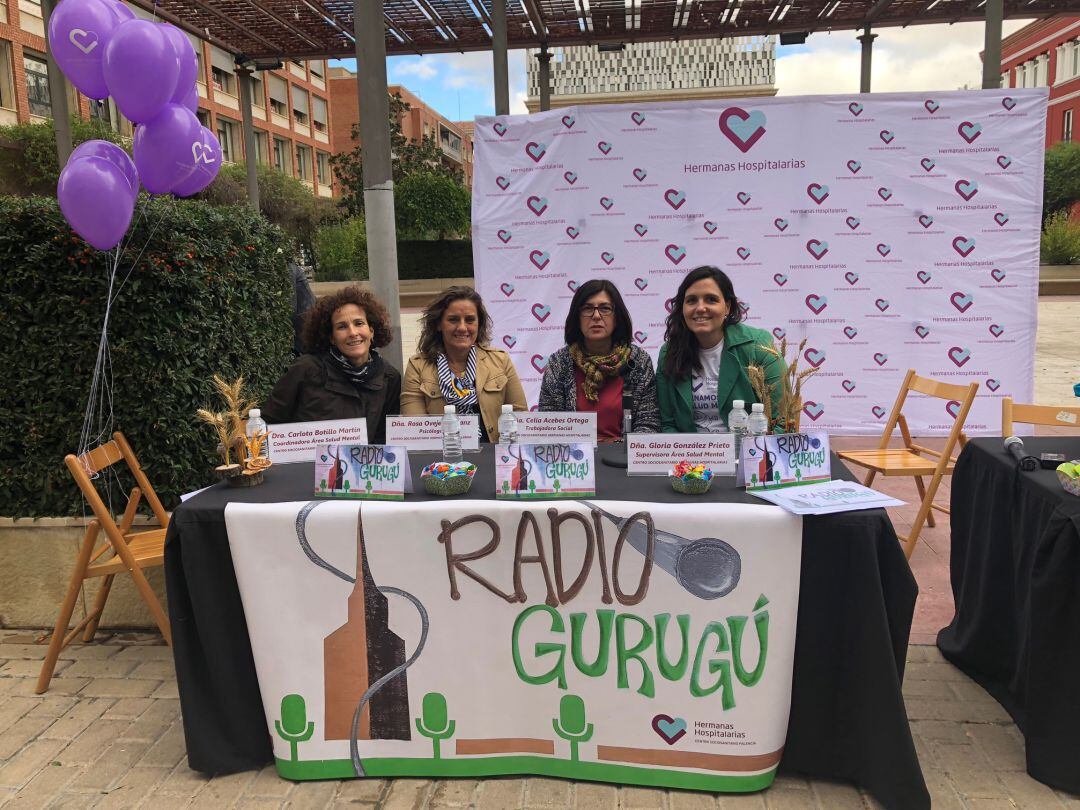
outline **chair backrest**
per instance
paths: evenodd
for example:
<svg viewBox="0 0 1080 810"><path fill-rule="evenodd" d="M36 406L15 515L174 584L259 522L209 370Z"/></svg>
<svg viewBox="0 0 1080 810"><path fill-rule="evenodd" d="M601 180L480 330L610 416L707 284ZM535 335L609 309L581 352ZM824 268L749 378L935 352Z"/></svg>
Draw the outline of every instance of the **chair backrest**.
<svg viewBox="0 0 1080 810"><path fill-rule="evenodd" d="M1044 425L1076 428L1080 427L1080 407L1074 406L1056 406L1014 403L1012 397L1003 397L1002 402L1002 437L1014 436L1014 422L1035 425Z"/></svg>
<svg viewBox="0 0 1080 810"><path fill-rule="evenodd" d="M902 410L910 390L924 395L956 403L953 426L948 437L943 454L948 456L957 439L961 437L965 420L978 390L979 383L973 381L967 385L948 383L917 375L914 369L908 369L882 435L879 449L886 448L898 423L904 442L909 449L917 447L912 441Z"/></svg>
<svg viewBox="0 0 1080 810"><path fill-rule="evenodd" d="M65 458L65 463L98 520L111 538L117 530L113 516L101 497L93 483L91 476L121 461L125 463L135 479L141 496L146 498L156 518L163 527L168 525L168 516L124 435L117 430L112 440L80 455L68 454Z"/></svg>

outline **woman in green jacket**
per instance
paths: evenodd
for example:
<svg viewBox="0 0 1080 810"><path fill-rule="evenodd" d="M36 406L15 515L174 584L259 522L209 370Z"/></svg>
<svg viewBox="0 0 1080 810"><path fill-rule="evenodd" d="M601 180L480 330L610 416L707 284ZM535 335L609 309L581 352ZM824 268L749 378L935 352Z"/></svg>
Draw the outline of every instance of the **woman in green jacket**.
<svg viewBox="0 0 1080 810"><path fill-rule="evenodd" d="M742 311L728 275L715 267L703 266L690 271L679 286L666 326L665 341L658 356L657 389L663 432L726 432L726 421L734 400L741 399L749 406L758 399L751 386L747 371L748 364L764 368L766 383L773 385L772 411L777 413L785 365L783 359L764 350L773 344L769 332L742 324Z"/></svg>

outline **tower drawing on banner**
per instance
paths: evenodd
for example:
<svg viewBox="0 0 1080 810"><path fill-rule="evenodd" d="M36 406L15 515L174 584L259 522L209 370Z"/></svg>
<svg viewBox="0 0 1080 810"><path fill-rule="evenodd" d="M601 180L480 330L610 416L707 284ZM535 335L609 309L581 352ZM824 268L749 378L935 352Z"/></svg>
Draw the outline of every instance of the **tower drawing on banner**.
<svg viewBox="0 0 1080 810"><path fill-rule="evenodd" d="M1046 103L1045 88L727 100L712 102L579 106L523 116L477 118L472 220L475 278L492 316L494 341L508 348L531 402L535 402L548 356L562 345L562 321L576 287L590 278L610 278L621 290L634 320L633 340L656 358L679 281L690 268L715 265L731 277L749 323L796 344L808 340L800 362L821 369L804 391L803 427L850 434L880 434L907 368L947 382L982 384L967 422L968 434L996 433L1002 396L1032 399ZM922 396L911 403L910 428L923 436L947 432L953 421L948 406Z"/></svg>

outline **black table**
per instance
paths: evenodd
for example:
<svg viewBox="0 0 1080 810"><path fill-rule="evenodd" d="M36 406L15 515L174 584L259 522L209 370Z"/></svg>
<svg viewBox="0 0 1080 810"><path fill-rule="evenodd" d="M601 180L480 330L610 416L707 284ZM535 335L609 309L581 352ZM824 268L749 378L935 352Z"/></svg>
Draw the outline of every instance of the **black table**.
<svg viewBox="0 0 1080 810"><path fill-rule="evenodd" d="M908 726L901 685L917 587L884 509L804 518L800 595L789 729L781 770L859 783L888 808L929 808L930 802ZM182 504L172 515L166 542L165 567L173 645L189 762L192 769L213 774L261 768L273 760L241 599L234 574L223 513L228 502L269 503L312 499L313 464L295 464L271 468L262 487L232 489L219 485ZM662 478L627 478L624 471L596 465L598 498L660 502L698 502L674 492ZM734 478L718 478L707 497L727 503L764 503L734 488ZM490 446L485 449L472 488L473 493L494 493L494 460ZM434 455L411 454L414 479ZM849 474L834 456L834 473L850 480ZM432 499L421 491L410 500Z"/></svg>
<svg viewBox="0 0 1080 810"><path fill-rule="evenodd" d="M1080 499L1064 491L1053 471L1021 472L999 439L977 439L969 442L958 458L953 477L951 503L951 578L956 607L956 618L938 635L938 646L946 658L985 688L1011 715L1025 736L1028 774L1054 788L1080 794L1080 580ZM1061 452L1071 459L1080 458L1080 437L1025 438L1028 453Z"/></svg>

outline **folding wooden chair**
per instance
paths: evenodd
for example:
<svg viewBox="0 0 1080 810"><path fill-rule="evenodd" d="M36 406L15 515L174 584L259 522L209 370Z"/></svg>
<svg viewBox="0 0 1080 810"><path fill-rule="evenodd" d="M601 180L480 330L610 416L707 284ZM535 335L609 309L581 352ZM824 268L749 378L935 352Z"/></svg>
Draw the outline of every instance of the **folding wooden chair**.
<svg viewBox="0 0 1080 810"><path fill-rule="evenodd" d="M962 446L968 441L962 430L965 420L978 389L978 383L973 382L966 386L941 382L916 375L914 369L909 369L905 377L880 441L878 449L841 452L837 455L842 459L870 470L863 484L870 487L876 475L914 477L921 504L910 533L906 538L901 537L906 558L910 559L924 523L935 526L932 508L949 515L949 508L935 503L933 499L943 476L952 474L956 459L951 455L958 440ZM929 396L958 403L953 425L941 452L913 443L902 409L910 390ZM904 448L888 448L889 441L898 424L904 443ZM928 486L924 483L923 476L932 476Z"/></svg>
<svg viewBox="0 0 1080 810"><path fill-rule="evenodd" d="M1047 406L1031 404L1014 404L1012 397L1003 397L1002 402L1002 438L1015 435L1013 422L1025 424L1063 427L1080 428L1080 407L1056 406Z"/></svg>
<svg viewBox="0 0 1080 810"><path fill-rule="evenodd" d="M39 677L35 692L39 695L47 690L60 652L85 628L83 639L88 643L94 637L115 576L126 572L130 574L140 595L148 606L167 643L171 645L171 632L167 617L142 569L163 565L165 535L169 518L123 434L115 431L111 441L79 456L67 454L65 463L95 515L88 525ZM90 476L121 461L125 462L136 481L118 525L97 491ZM68 628L83 582L93 578L103 578L91 610L69 633ZM138 532L131 531L139 503L144 495L162 528ZM105 541L98 544L99 533L105 533Z"/></svg>

